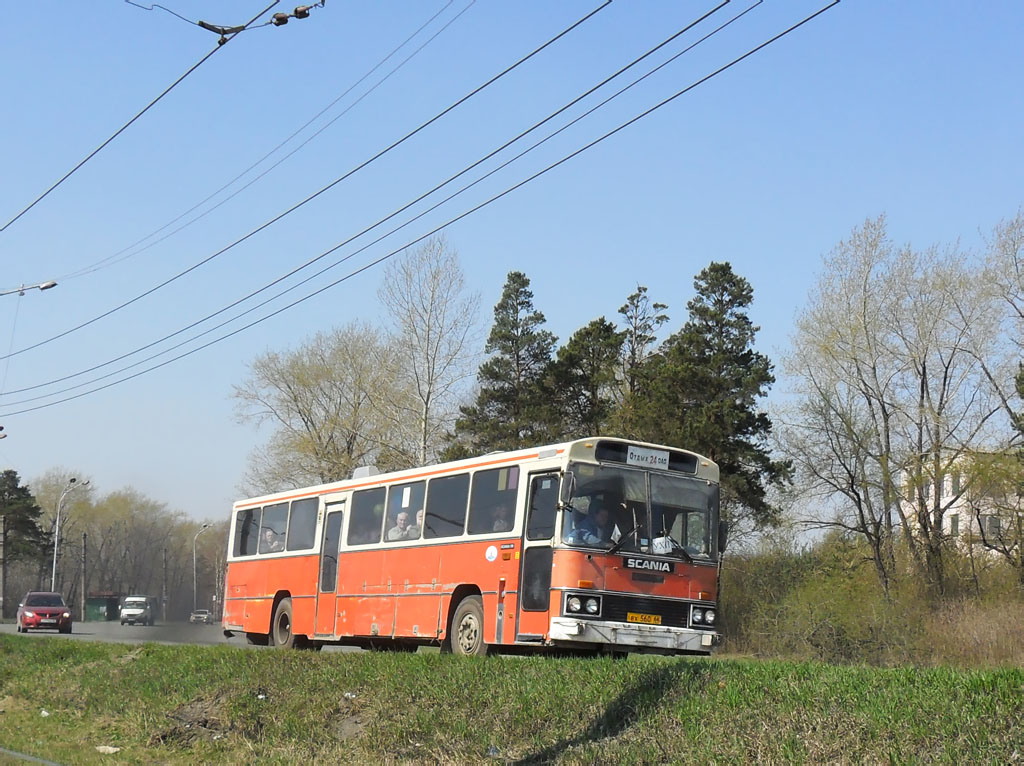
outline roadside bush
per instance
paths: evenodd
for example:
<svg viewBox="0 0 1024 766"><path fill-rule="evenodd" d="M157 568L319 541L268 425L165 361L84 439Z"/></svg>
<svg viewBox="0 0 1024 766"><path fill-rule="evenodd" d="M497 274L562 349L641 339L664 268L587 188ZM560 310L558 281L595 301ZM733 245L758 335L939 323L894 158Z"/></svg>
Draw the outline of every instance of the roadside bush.
<svg viewBox="0 0 1024 766"><path fill-rule="evenodd" d="M979 666L1024 665L1024 603L1012 571L993 559L967 556L957 551L949 551L946 596L936 600L914 576L910 560L898 550L896 572L887 596L880 587L868 551L856 542L834 534L809 549L796 551L779 544L762 546L758 551L728 557L723 567L721 603L726 640L723 652L766 657L846 663Z"/></svg>

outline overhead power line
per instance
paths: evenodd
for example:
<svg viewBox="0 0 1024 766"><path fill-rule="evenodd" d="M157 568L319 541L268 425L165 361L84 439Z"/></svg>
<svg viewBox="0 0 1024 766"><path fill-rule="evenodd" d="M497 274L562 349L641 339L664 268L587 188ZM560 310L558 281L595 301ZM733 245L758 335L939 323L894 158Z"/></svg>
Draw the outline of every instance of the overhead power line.
<svg viewBox="0 0 1024 766"><path fill-rule="evenodd" d="M615 79L724 7L730 0L726 0L718 6L710 10L543 119L470 165L368 227L301 265L278 277L262 287L202 318L143 346L78 372L42 383L6 392L10 394L21 393L46 387L90 373L135 355L184 333L264 292L385 223L499 153ZM764 1L757 0L753 4L566 124L479 178L446 197L415 216L344 257L295 284L239 314L185 341L114 372L58 391L12 403L17 404L43 399L82 387L114 375L163 355L258 309L305 284L410 225L419 219L480 183L599 109L744 16Z"/></svg>
<svg viewBox="0 0 1024 766"><path fill-rule="evenodd" d="M62 332L0 358L4 360L8 356L16 356L62 338L109 316L135 303L212 261L219 256L271 226L315 199L405 142L461 105L553 44L610 5L612 0L605 0L602 4L517 61L489 79L419 126L363 162L348 171L317 191L228 245L153 287L103 313Z"/></svg>
<svg viewBox="0 0 1024 766"><path fill-rule="evenodd" d="M217 52L223 44L253 23L261 16L278 4L281 0L273 0L273 2L227 38L222 40L219 44L205 55L126 123L27 206L0 228L0 234L33 208L132 125L150 109Z"/></svg>
<svg viewBox="0 0 1024 766"><path fill-rule="evenodd" d="M152 239L201 207L244 177L296 137L363 82L417 36L455 1L449 1L437 11L414 32L351 85L289 136L229 181L185 211L150 233L118 251L92 264L62 277L66 280L86 275L136 256L171 237L205 217L261 179L304 147L388 80L456 21L474 5L477 0L472 0L459 12L421 45L363 93L357 99L282 158L241 187L217 203L161 237ZM137 247L148 240L153 240L141 247Z"/></svg>
<svg viewBox="0 0 1024 766"><path fill-rule="evenodd" d="M660 109L799 28L838 4L840 0L834 1L760 44L601 136L512 186L405 244L352 271L338 279L280 308L230 332L172 358L120 379L72 396L30 408L4 413L4 417L12 416L50 407L80 398L131 380L180 360L260 324L314 297L389 259L535 180Z"/></svg>

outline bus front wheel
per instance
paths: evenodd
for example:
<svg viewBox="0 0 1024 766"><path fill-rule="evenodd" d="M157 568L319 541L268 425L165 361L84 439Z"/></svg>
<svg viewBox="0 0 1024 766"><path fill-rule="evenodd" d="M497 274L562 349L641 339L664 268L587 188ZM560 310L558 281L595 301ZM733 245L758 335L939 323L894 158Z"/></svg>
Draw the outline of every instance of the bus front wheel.
<svg viewBox="0 0 1024 766"><path fill-rule="evenodd" d="M274 612L271 625L270 640L271 645L282 648L293 648L295 637L292 631L292 607L290 598L284 598L278 604Z"/></svg>
<svg viewBox="0 0 1024 766"><path fill-rule="evenodd" d="M483 605L481 596L473 595L465 598L460 602L453 616L451 627L451 634L448 641L452 652L456 654L468 656L482 656L487 654L488 648L483 637L484 619Z"/></svg>

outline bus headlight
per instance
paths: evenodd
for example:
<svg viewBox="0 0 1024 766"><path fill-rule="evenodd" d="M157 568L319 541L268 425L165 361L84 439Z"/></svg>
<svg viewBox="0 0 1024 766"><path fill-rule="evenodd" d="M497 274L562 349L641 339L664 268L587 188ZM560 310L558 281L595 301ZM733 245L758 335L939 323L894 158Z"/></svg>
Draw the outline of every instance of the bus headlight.
<svg viewBox="0 0 1024 766"><path fill-rule="evenodd" d="M579 612L582 606L580 598L573 596L567 599L567 610L570 612Z"/></svg>
<svg viewBox="0 0 1024 766"><path fill-rule="evenodd" d="M597 614L599 610L599 604L598 599L594 598L588 598L585 603L585 608L587 613L592 614Z"/></svg>
<svg viewBox="0 0 1024 766"><path fill-rule="evenodd" d="M706 609L704 613L704 618L705 624L709 625L714 624L716 617L716 612L712 609Z"/></svg>
<svg viewBox="0 0 1024 766"><path fill-rule="evenodd" d="M693 608L692 613L692 623L703 623L704 619L704 610L701 608Z"/></svg>

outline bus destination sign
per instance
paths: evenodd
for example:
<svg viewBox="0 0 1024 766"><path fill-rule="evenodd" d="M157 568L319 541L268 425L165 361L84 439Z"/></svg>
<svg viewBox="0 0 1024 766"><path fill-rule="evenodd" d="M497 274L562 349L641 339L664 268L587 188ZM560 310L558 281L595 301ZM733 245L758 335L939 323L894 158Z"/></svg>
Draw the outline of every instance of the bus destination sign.
<svg viewBox="0 0 1024 766"><path fill-rule="evenodd" d="M669 467L669 452L665 450L658 450L630 445L627 452L627 457L626 464L634 466L667 470Z"/></svg>

